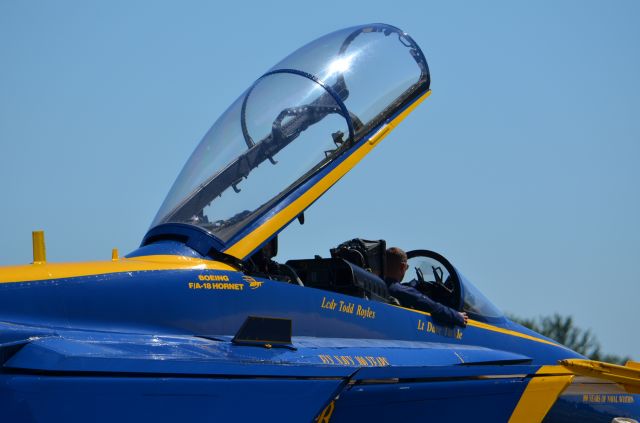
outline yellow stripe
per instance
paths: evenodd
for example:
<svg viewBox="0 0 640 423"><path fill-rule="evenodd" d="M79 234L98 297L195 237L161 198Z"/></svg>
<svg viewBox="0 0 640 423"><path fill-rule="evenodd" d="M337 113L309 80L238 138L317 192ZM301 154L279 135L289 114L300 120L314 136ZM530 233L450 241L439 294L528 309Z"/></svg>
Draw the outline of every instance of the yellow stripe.
<svg viewBox="0 0 640 423"><path fill-rule="evenodd" d="M126 259L78 263L53 263L0 267L0 283L6 283L30 281L39 281L53 279L114 273L138 271L163 270L183 270L192 269L233 271L233 268L223 263L181 256L156 255Z"/></svg>
<svg viewBox="0 0 640 423"><path fill-rule="evenodd" d="M225 253L241 259L245 257L259 245L293 219L317 199L350 170L365 156L410 113L425 99L431 94L429 90L394 119L381 129L359 148L306 192L259 227L227 249Z"/></svg>
<svg viewBox="0 0 640 423"><path fill-rule="evenodd" d="M481 322L475 321L470 320L468 325L476 327L483 329L501 333L522 338L542 343L559 347L566 348L560 344L543 339L526 334L519 332L498 327Z"/></svg>
<svg viewBox="0 0 640 423"><path fill-rule="evenodd" d="M543 339L519 332L502 328L477 321L469 319L467 325L468 326L476 327L482 329L486 330L500 333L546 344L567 349L567 348L560 344ZM430 313L419 310L404 307L390 304L390 305L406 310L431 317Z"/></svg>
<svg viewBox="0 0 640 423"><path fill-rule="evenodd" d="M626 385L635 386L640 389L640 367L635 367L633 361L631 365L622 366L598 361L583 359L567 359L560 361L560 364L576 374L598 378L607 380Z"/></svg>
<svg viewBox="0 0 640 423"><path fill-rule="evenodd" d="M316 419L314 421L318 423L329 423L333 412L334 412L335 406L335 400L332 400Z"/></svg>
<svg viewBox="0 0 640 423"><path fill-rule="evenodd" d="M574 376L561 366L542 366L528 384L510 418L508 423L529 422L541 422L555 402L558 397L571 382Z"/></svg>

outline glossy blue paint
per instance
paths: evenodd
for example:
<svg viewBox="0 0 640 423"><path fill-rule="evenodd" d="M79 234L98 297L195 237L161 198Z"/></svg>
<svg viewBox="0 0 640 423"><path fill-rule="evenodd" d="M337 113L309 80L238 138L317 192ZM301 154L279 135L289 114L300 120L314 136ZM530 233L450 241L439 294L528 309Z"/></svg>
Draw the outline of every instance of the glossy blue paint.
<svg viewBox="0 0 640 423"><path fill-rule="evenodd" d="M110 401L124 404L141 395L146 408L156 404L144 393L157 378L186 392L201 384L230 393L218 378L242 378L233 382L253 390L253 380L273 379L273 389L289 389L283 378L313 384L317 379L330 380L335 391L313 401L302 398L300 403L316 410L322 409L348 381L352 383L335 404L335 421L345 421L357 415L370 417L392 415L409 420L421 415L470 418L470 410L487 410L498 422L511 412L529 379L542 364L554 364L560 359L581 356L565 348L500 332L518 328L506 319L492 330L471 326L457 329L439 326L424 314L378 302L255 277L258 285L246 281L241 273L209 270L159 270L108 274L51 280L0 284L0 356L5 364L0 374L7 400L38 411L54 405L40 404L30 395L14 388L31 384L45 396L49 389L78 389L87 384L86 391L111 392ZM235 345L230 341L248 315L287 318L293 321L293 349ZM564 416L574 412L586 413L595 422L608 415L637 416L638 395L632 396L633 404L580 404L580 396L564 395L549 415L549 421L567 421ZM193 284L211 276L223 277L242 289L195 289ZM165 402L179 408L188 403L201 413L204 403L182 397ZM348 312L326 306L330 302L347 305ZM500 376L499 381L478 381L486 375ZM13 405L7 407L19 416L24 412ZM368 380L393 380L397 382L377 384ZM131 381L130 388L122 389L125 380ZM233 413L231 406L220 413ZM359 316L357 310L369 311Z"/></svg>
<svg viewBox="0 0 640 423"><path fill-rule="evenodd" d="M222 241L198 227L180 223L166 223L157 226L149 230L145 235L142 241L140 248L127 255L127 257L134 257L157 254L180 255L197 257L201 258L206 257L211 250L221 251L224 247ZM163 244L159 246L155 244Z"/></svg>
<svg viewBox="0 0 640 423"><path fill-rule="evenodd" d="M461 346L475 346L510 352L531 358L533 364L549 364L561 359L581 356L565 348L476 327L450 328L436 324L430 316L382 303L269 280L260 280L262 285L254 289L236 272L184 270L131 272L35 282L0 284L0 308L4 320L61 329L66 329L131 333L151 333L159 335L216 336L235 334L248 315L285 318L293 320L293 336L414 341ZM223 276L243 289L234 290L194 288L203 275ZM461 351L456 363L466 360L465 352ZM332 310L327 305L332 301L337 306ZM349 311L338 311L341 303Z"/></svg>
<svg viewBox="0 0 640 423"><path fill-rule="evenodd" d="M527 357L515 354L478 347L399 341L325 339L309 338L294 338L295 348L265 348L261 346L247 346L234 344L228 336L215 339L138 335L107 335L97 332L67 332L62 335L44 336L26 343L4 363L4 368L56 372L97 372L206 375L313 377L346 377L364 367L365 373L358 373L358 378L415 377L442 377L436 370L438 365L447 370L453 365L459 365L463 356L466 364L450 374L465 376L478 374L471 372L472 365L484 365L476 370L485 371L488 363L510 364L529 361ZM528 366L517 371L528 373L535 372L538 366ZM373 357L362 365L356 358Z"/></svg>
<svg viewBox="0 0 640 423"><path fill-rule="evenodd" d="M7 392L20 384L31 385L44 395L52 389L75 389L88 384L86 392L106 392L111 402L125 406L140 396L144 397L139 413L156 404L146 393L152 380L159 377L177 390L192 392L193 387L202 385L230 392L219 380L203 382L208 378L239 378L243 381L274 377L273 389L287 391L289 385L280 379L305 380L330 379L334 389L350 381L356 382L371 379L430 380L414 386L416 395L430 395L434 380L457 380L452 386L465 386L479 376L489 374L533 374L542 363L576 355L566 349L474 327L457 330L435 325L429 316L386 304L269 280L257 279L261 284L253 289L241 273L205 270L158 271L109 274L43 281L0 284L0 321L7 322L0 325L0 351L4 351L3 389ZM230 340L248 315L290 318L293 323L293 349L234 345ZM239 284L240 290L195 289L193 284L207 276L225 277L229 284ZM42 404L30 395L18 390L6 397L28 409L49 410L53 403ZM198 398L166 398L164 406L191 407L202 412L204 406ZM300 399L304 411L321 409L336 395L332 392L312 400ZM354 404L349 395L341 395L340 406L346 418L361 407L362 394ZM349 305L352 313L322 308L330 300ZM366 387L367 401L390 388L386 385L378 388ZM433 406L429 401L418 401L406 409L412 416L416 408ZM519 395L516 391L496 393L496 402ZM419 321L425 327L439 328L437 333L419 330ZM230 405L221 413L232 413L233 400L223 400ZM59 410L60 418L69 418L64 407ZM511 402L507 402L501 412L510 413ZM125 380L132 381L128 389L121 388ZM358 316L359 310L368 310L369 314ZM24 411L12 407L17 417ZM33 371L42 376L33 379ZM518 377L518 386L526 384Z"/></svg>
<svg viewBox="0 0 640 423"><path fill-rule="evenodd" d="M218 378L182 378L117 376L70 376L14 375L0 374L0 408L3 421L46 422L110 422L119 421L134 422L219 421L263 421L310 422L324 406L325 400L341 389L343 383L338 380L263 379L257 380Z"/></svg>
<svg viewBox="0 0 640 423"><path fill-rule="evenodd" d="M171 240L162 240L149 245L145 245L126 255L126 258L140 257L158 255L172 255L184 257L189 257L201 259L205 257L192 248L188 247L185 243Z"/></svg>
<svg viewBox="0 0 640 423"><path fill-rule="evenodd" d="M378 422L395 421L409 422L442 421L468 421L507 422L527 384L527 380L515 378L505 379L448 381L415 382L388 384L364 384L352 386L342 392L336 404L332 422L374 421Z"/></svg>

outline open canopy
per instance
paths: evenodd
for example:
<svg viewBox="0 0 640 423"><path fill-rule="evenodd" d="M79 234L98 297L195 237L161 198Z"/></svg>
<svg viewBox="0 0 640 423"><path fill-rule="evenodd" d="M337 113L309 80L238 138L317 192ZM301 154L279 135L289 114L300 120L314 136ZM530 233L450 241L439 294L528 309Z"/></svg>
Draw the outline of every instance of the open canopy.
<svg viewBox="0 0 640 423"><path fill-rule="evenodd" d="M152 223L152 229L157 236L167 224L186 224L196 226L214 238L219 251L226 250L271 218L275 213L313 187L323 172L358 149L360 141L368 137L387 121L428 91L430 82L428 67L420 48L408 35L397 28L383 24L372 24L339 30L318 39L299 49L274 66L242 94L214 124L189 158ZM253 249L288 223L289 219L257 238ZM248 251L245 247L242 253L234 254L242 259Z"/></svg>

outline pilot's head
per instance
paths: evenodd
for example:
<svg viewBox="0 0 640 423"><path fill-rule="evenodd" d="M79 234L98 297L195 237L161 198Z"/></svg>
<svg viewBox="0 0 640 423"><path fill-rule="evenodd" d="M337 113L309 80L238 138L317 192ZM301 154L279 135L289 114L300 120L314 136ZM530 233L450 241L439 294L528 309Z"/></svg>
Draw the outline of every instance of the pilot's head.
<svg viewBox="0 0 640 423"><path fill-rule="evenodd" d="M386 261L385 278L389 278L399 282L404 278L405 273L408 268L408 259L406 253L401 249L396 247L392 247L386 250Z"/></svg>

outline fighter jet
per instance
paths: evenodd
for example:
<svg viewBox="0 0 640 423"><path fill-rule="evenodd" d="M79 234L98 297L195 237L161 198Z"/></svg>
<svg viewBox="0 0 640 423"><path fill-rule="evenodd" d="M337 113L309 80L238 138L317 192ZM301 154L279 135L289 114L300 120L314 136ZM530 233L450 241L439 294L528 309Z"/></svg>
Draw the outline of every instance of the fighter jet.
<svg viewBox="0 0 640 423"><path fill-rule="evenodd" d="M427 249L408 251L403 281L433 302L470 317L466 324L456 324L393 297L384 278L388 266L385 240L336 240L336 249L277 263L278 234L292 224L304 223L304 212L370 152L431 94L429 66L420 47L406 32L387 24L370 24L338 30L313 41L284 58L247 88L213 125L187 161L137 249L122 257L115 250L111 260L82 263L48 263L42 232L33 233L34 263L0 268L0 417L6 422L217 421L340 422L429 421L548 422L633 422L640 414L640 364L631 362L624 366L591 361L561 344L512 322L445 257Z"/></svg>

